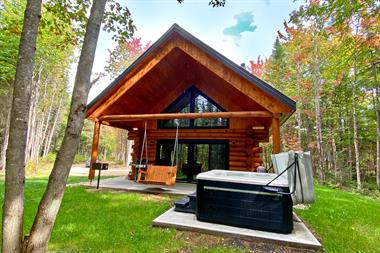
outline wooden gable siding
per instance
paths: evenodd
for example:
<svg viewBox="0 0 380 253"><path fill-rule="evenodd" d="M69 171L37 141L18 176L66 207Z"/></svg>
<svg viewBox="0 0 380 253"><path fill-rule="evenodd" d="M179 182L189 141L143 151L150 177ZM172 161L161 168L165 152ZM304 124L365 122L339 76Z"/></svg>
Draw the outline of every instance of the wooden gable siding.
<svg viewBox="0 0 380 253"><path fill-rule="evenodd" d="M222 79L226 81L231 85L256 102L272 113L283 113L287 112L291 113L293 110L276 99L249 82L227 67L223 63L218 61L193 44L186 40L180 39L176 39L178 48L179 48L198 62Z"/></svg>
<svg viewBox="0 0 380 253"><path fill-rule="evenodd" d="M124 83L100 105L96 109L89 112L88 115L91 119L97 118L102 115L107 108L114 103L124 94L129 90L139 81L144 77L168 55L173 49L178 48L197 62L209 70L215 75L224 80L231 86L238 90L250 99L254 101L272 113L281 113L292 112L292 109L282 103L246 80L230 69L204 52L188 41L180 37L176 36L163 45L153 58L148 62L138 71L133 75L123 81ZM175 68L177 66L172 64L171 68ZM144 93L140 93L140 97L144 96ZM159 75L156 79L160 80ZM161 71L161 73L165 73L165 71ZM186 80L183 84L186 85Z"/></svg>
<svg viewBox="0 0 380 253"><path fill-rule="evenodd" d="M108 96L106 96L93 106L91 107L87 113L87 115L90 119L94 118L98 118L106 108L115 102L127 91L159 63L160 63L163 58L176 46L174 40L170 40L162 46L157 48L150 58L152 59L146 59L144 63L141 63L142 66L136 67L135 71L127 75L124 79L120 81L120 85L116 86L112 91L108 93ZM142 97L144 94L141 94Z"/></svg>
<svg viewBox="0 0 380 253"><path fill-rule="evenodd" d="M177 48L170 53L172 60L167 59L166 64L160 63L139 81L139 83L130 88L130 90L121 96L117 102L111 105L102 113L103 115L134 114L147 114L160 113L187 89L191 86L194 86L205 94L222 107L229 111L266 111L266 109L251 99L203 66ZM123 128L123 123L118 123L117 126L112 122L112 126L120 127L125 129L142 126L141 122L125 122ZM271 122L267 119L258 119L259 124L269 126ZM238 124L243 119L231 119L231 126ZM168 65L177 67L168 70ZM174 59L178 59L179 63L176 65Z"/></svg>

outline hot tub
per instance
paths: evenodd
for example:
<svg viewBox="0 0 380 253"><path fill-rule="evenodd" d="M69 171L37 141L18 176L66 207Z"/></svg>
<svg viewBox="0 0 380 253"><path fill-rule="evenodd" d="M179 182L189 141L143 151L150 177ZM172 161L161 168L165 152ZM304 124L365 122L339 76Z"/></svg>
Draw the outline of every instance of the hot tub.
<svg viewBox="0 0 380 253"><path fill-rule="evenodd" d="M281 177L272 182L270 190L262 187L278 175L266 173L240 172L221 170L214 170L197 175L197 202L196 215L198 220L202 221L222 224L281 233L289 233L293 230L292 209L292 200L290 196L282 193L289 193L288 181L285 177Z"/></svg>

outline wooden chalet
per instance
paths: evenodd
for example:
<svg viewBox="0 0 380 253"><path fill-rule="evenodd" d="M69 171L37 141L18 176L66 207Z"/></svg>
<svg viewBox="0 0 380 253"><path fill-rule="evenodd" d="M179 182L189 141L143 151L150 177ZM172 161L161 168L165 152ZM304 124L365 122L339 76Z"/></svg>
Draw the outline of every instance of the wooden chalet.
<svg viewBox="0 0 380 253"><path fill-rule="evenodd" d="M141 147L146 123L147 121L147 146L149 163L163 165L168 164L173 150L176 127L175 119L179 124L179 148L180 158L178 172L184 174L193 176L202 170L221 169L249 171L255 171L258 166L262 164L260 142L269 142L269 135L273 135L273 153L280 153L280 126L295 110L296 106L295 102L268 84L225 57L180 27L175 23L169 30L88 105L86 117L95 122L91 161L96 162L101 124L128 130L128 138L134 141L132 156L134 161L140 157ZM90 170L89 179L94 178L94 170Z"/></svg>

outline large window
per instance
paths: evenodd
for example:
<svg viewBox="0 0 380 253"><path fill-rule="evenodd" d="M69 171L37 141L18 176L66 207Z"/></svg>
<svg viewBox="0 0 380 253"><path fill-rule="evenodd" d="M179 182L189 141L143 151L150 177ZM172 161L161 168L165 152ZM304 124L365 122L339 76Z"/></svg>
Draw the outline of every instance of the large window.
<svg viewBox="0 0 380 253"><path fill-rule="evenodd" d="M166 113L185 113L218 112L226 111L219 106L210 99L205 95L195 88L191 86L191 88L185 91L183 95L176 99L168 108L163 111ZM178 119L179 127L184 128L228 128L229 119L221 118L216 118L212 119ZM158 121L158 126L161 128L171 128L176 127L176 120L172 119L173 120L162 120Z"/></svg>

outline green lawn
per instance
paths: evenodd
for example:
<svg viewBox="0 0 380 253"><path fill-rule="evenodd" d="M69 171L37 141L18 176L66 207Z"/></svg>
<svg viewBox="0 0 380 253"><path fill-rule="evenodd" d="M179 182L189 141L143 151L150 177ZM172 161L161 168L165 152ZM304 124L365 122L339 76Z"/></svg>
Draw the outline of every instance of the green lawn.
<svg viewBox="0 0 380 253"><path fill-rule="evenodd" d="M322 240L324 248L329 252L366 252L371 253L380 252L380 200L367 197L358 194L320 186L316 186L316 191L317 201L307 210L296 210L296 213L305 220L309 227L315 231Z"/></svg>
<svg viewBox="0 0 380 253"><path fill-rule="evenodd" d="M171 229L160 229L151 227L152 220L171 206L173 199L161 196L109 191L98 191L81 187L69 187L66 191L65 197L53 232L49 247L51 252L244 252L254 249L259 249L259 252L266 252L269 247L236 240L194 233L182 232ZM298 214L306 220L309 225L319 236L323 241L325 249L329 252L380 252L380 201L354 194L319 186L317 186L317 202L307 210L297 210ZM46 184L46 178L29 178L26 182L25 232L29 231L39 201ZM70 177L69 182L74 183L87 179L84 177ZM0 180L0 186L1 200L3 196L4 181ZM286 251L281 249L277 252Z"/></svg>

